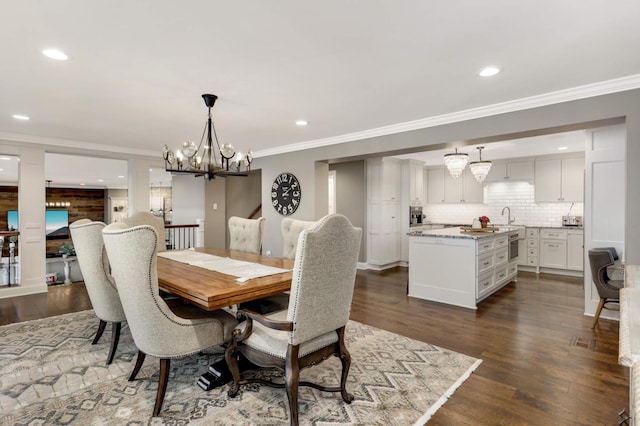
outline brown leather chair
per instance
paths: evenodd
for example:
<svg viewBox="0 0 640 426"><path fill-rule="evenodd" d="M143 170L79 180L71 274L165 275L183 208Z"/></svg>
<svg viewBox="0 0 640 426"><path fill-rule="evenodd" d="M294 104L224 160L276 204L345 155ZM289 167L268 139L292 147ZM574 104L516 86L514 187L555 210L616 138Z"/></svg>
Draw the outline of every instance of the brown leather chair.
<svg viewBox="0 0 640 426"><path fill-rule="evenodd" d="M594 283L600 297L600 301L594 317L594 321L591 328L595 328L598 322L602 309L619 310L619 295L620 289L624 287L624 282L621 280L611 280L608 275L607 268L613 265L618 258L616 249L612 247L605 247L592 249L588 253L593 283Z"/></svg>

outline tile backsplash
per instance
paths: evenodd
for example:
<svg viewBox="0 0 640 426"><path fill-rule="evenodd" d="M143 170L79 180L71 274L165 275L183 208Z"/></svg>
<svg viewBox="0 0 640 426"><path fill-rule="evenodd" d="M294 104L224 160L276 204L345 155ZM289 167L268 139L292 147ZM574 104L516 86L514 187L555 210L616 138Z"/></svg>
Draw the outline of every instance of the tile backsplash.
<svg viewBox="0 0 640 426"><path fill-rule="evenodd" d="M484 215L488 216L493 224L507 224L507 214L501 215L503 209L506 205L511 209L511 218L515 220L514 224L537 226L561 226L562 215L567 215L571 209L571 215L583 216L584 204L576 202L571 208L571 202L543 203L536 203L534 196L534 185L527 182L497 182L484 185L484 204L425 204L423 211L427 222L442 223L471 224L474 218Z"/></svg>

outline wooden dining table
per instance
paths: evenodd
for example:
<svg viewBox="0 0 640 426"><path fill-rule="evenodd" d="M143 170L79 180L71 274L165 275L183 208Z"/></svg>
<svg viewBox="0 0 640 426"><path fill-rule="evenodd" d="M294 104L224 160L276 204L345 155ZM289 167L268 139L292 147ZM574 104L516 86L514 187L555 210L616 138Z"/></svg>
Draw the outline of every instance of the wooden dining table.
<svg viewBox="0 0 640 426"><path fill-rule="evenodd" d="M250 279L244 282L238 282L236 276L230 275L162 257L157 255L157 268L159 287L165 291L179 297L188 302L203 309L210 311L228 307L284 292L290 289L292 278L293 260L253 254L230 250L207 248L195 248L197 252L207 253L216 256L255 263L290 270L286 272ZM207 391L225 384L232 379L224 358L211 365L206 373L201 375L197 382L199 387ZM240 369L246 369L256 368L245 360L240 360Z"/></svg>
<svg viewBox="0 0 640 426"><path fill-rule="evenodd" d="M284 292L290 289L292 277L293 260L260 255L236 251L210 248L197 248L196 251L210 254L216 256L255 263L288 270L287 272L250 279L245 282L238 282L237 277L158 256L157 261L158 282L161 289L205 310L211 311L254 300Z"/></svg>

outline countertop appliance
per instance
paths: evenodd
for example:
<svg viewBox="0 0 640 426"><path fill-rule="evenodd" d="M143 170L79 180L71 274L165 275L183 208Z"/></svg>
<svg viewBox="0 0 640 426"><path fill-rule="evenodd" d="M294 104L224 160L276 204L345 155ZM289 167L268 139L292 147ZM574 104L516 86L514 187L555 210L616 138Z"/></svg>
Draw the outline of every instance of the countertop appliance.
<svg viewBox="0 0 640 426"><path fill-rule="evenodd" d="M562 226L565 227L582 227L583 225L583 217L581 216L572 216L568 215L566 216L562 216Z"/></svg>
<svg viewBox="0 0 640 426"><path fill-rule="evenodd" d="M423 214L423 208L420 206L410 206L410 227L413 227L422 226L424 221L425 216Z"/></svg>

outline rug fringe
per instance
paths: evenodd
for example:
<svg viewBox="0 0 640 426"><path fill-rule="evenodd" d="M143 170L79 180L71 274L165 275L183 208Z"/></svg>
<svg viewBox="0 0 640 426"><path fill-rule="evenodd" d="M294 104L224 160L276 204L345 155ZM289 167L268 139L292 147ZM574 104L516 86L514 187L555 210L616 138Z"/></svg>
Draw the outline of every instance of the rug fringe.
<svg viewBox="0 0 640 426"><path fill-rule="evenodd" d="M428 422L428 421L436 412L453 394L470 376L477 368L483 361L479 359L444 393L444 395L439 398L439 400L434 403L424 415L413 424L413 426L422 426Z"/></svg>

